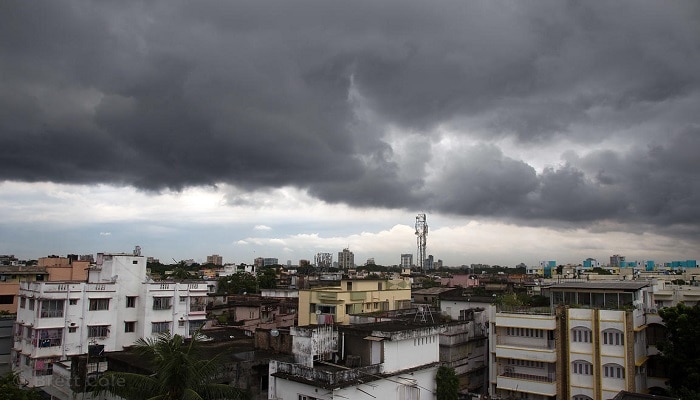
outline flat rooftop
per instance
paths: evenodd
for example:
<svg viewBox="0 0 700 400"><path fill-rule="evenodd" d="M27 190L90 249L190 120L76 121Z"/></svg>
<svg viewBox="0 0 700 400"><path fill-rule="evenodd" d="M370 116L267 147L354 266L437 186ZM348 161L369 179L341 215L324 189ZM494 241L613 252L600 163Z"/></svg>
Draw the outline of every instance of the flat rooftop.
<svg viewBox="0 0 700 400"><path fill-rule="evenodd" d="M574 282L562 282L553 284L546 289L555 290L596 290L619 291L635 291L650 286L650 282L645 281L576 281Z"/></svg>

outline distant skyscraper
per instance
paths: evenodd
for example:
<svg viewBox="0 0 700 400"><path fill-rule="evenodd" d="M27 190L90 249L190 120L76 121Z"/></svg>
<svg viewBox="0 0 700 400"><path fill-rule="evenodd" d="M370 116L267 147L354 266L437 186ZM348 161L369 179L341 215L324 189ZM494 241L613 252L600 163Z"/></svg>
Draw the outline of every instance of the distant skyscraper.
<svg viewBox="0 0 700 400"><path fill-rule="evenodd" d="M403 254L401 254L401 267L404 268L411 268L413 265L413 254L407 253Z"/></svg>
<svg viewBox="0 0 700 400"><path fill-rule="evenodd" d="M434 259L433 255L428 255L428 256L425 261L424 266L426 270L433 270L434 268Z"/></svg>
<svg viewBox="0 0 700 400"><path fill-rule="evenodd" d="M350 268L354 268L354 254L346 247L343 251L338 253L338 268L344 270Z"/></svg>
<svg viewBox="0 0 700 400"><path fill-rule="evenodd" d="M216 265L218 266L223 265L223 257L217 254L213 254L215 255L207 256L206 259L206 264L211 264Z"/></svg>

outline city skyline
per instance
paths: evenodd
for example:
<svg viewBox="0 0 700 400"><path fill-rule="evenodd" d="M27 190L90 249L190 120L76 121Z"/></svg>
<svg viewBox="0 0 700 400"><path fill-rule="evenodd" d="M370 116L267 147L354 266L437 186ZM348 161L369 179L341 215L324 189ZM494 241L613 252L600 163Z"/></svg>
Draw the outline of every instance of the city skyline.
<svg viewBox="0 0 700 400"><path fill-rule="evenodd" d="M547 259L564 264L622 254L630 260L670 261L700 258L700 119L700 5L690 0L670 3L626 1L612 3L480 1L469 2L359 1L338 4L318 1L286 2L123 2L118 5L67 0L54 3L7 2L0 17L0 182L0 252L30 258L69 253L127 252L139 244L146 255L166 261L219 254L228 262L249 262L258 256L297 260L350 247L358 264L371 257L380 265L398 264L402 253L416 253L415 215L427 213L427 252L446 264L533 265Z"/></svg>

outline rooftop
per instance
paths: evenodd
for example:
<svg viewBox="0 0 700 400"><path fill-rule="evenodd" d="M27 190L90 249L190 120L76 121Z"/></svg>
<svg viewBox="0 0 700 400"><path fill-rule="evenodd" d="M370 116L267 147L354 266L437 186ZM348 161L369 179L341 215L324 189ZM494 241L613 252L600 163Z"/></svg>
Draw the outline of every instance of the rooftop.
<svg viewBox="0 0 700 400"><path fill-rule="evenodd" d="M644 281L578 281L570 282L566 282L556 283L549 286L549 289L554 290L580 290L578 289L591 290L626 291L634 291L650 286L650 282Z"/></svg>

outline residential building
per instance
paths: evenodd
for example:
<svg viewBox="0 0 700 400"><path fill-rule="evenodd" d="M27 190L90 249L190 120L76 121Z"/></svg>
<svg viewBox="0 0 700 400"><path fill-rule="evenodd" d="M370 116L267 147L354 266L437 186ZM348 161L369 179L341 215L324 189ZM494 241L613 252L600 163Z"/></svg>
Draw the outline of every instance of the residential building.
<svg viewBox="0 0 700 400"><path fill-rule="evenodd" d="M304 326L315 324L350 324L350 314L361 313L409 308L411 304L411 293L410 284L405 280L369 279L342 279L340 286L321 287L299 291L298 326Z"/></svg>
<svg viewBox="0 0 700 400"><path fill-rule="evenodd" d="M223 264L223 257L217 254L212 254L214 255L207 256L206 259L206 264L212 264L218 266L222 266Z"/></svg>
<svg viewBox="0 0 700 400"><path fill-rule="evenodd" d="M491 396L535 399L590 399L601 400L613 398L621 390L644 393L663 387L665 379L657 358L656 341L663 336L663 328L654 308L652 288L649 282L627 281L575 281L555 284L543 289L543 294L550 298L551 307L514 307L498 306L490 319L490 348L492 364L490 370L490 392Z"/></svg>
<svg viewBox="0 0 700 400"><path fill-rule="evenodd" d="M379 323L343 326L321 326L313 328L297 327L291 328L294 343L292 347L295 354L295 363L271 361L269 367L270 372L268 398L282 400L359 399L363 398L416 400L435 398L435 377L439 362L439 334L443 327L390 321Z"/></svg>
<svg viewBox="0 0 700 400"><path fill-rule="evenodd" d="M341 270L346 270L355 267L354 258L354 253L347 248L346 247L343 251L338 253L338 268Z"/></svg>
<svg viewBox="0 0 700 400"><path fill-rule="evenodd" d="M413 265L413 254L407 253L403 253L405 254L401 254L401 258L400 265L402 269L411 269Z"/></svg>
<svg viewBox="0 0 700 400"><path fill-rule="evenodd" d="M0 266L0 310L12 314L17 313L19 285L21 281L58 281L69 280L84 281L87 276L87 269L89 265L89 261L82 259L87 256L77 257L79 256L69 257L48 256L37 259L37 265L27 266L15 262Z"/></svg>
<svg viewBox="0 0 700 400"><path fill-rule="evenodd" d="M30 387L45 386L50 382L54 363L74 355L86 354L89 348L98 348L105 352L119 351L133 344L138 338L151 336L167 331L188 337L205 323L207 284L201 281L183 282L153 282L146 274L146 258L139 255L133 254L98 254L95 265L89 267L87 281L29 282L20 282L20 300L14 332L14 346L12 352L13 369L20 374L20 379Z"/></svg>

